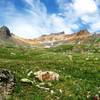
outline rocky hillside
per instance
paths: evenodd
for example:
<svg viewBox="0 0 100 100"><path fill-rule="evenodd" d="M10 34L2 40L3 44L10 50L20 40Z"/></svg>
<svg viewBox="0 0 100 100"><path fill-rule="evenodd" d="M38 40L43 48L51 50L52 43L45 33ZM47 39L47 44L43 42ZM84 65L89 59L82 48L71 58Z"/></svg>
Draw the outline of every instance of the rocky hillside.
<svg viewBox="0 0 100 100"><path fill-rule="evenodd" d="M64 32L57 33L53 33L49 35L44 35L36 39L35 39L28 41L32 44L40 44L38 43L43 44L49 44L52 43L50 44L60 42L65 42L70 43L68 42L72 43L79 42L83 42L87 40L91 35L91 33L90 33L86 30L79 30L81 31L68 35Z"/></svg>
<svg viewBox="0 0 100 100"><path fill-rule="evenodd" d="M64 32L54 33L52 33L48 35L42 35L41 37L34 39L24 39L15 35L11 33L9 29L5 26L4 26L0 28L0 43L4 42L17 44L18 45L33 45L31 46L37 45L52 46L59 44L68 43L85 43L89 40L92 35L92 33L91 33L86 30L80 30L79 32L73 33L69 35ZM96 37L98 37L97 34Z"/></svg>
<svg viewBox="0 0 100 100"><path fill-rule="evenodd" d="M10 32L9 28L5 26L2 26L0 29L0 43L6 43L20 45L24 45L28 44L25 40L17 36L16 36Z"/></svg>

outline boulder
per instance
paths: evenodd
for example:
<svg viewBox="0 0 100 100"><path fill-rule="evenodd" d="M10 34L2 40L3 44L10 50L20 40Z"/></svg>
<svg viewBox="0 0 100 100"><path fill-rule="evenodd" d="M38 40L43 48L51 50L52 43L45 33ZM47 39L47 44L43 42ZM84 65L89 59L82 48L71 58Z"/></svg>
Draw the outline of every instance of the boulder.
<svg viewBox="0 0 100 100"><path fill-rule="evenodd" d="M35 77L41 81L50 81L59 80L59 74L55 73L57 72L49 71L36 71L38 72L34 72Z"/></svg>
<svg viewBox="0 0 100 100"><path fill-rule="evenodd" d="M13 74L12 74L10 70L6 69L0 69L0 94L7 95L12 93L14 89L15 85L15 78Z"/></svg>

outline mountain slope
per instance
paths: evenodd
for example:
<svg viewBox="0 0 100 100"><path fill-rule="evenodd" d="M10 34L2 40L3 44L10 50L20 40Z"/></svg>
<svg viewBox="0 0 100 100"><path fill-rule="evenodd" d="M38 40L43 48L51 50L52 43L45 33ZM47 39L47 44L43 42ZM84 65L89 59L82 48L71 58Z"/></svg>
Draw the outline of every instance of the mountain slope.
<svg viewBox="0 0 100 100"><path fill-rule="evenodd" d="M78 32L71 34L69 34L69 35L64 32L54 33L52 33L48 35L43 35L38 38L32 39L25 39L17 36L11 33L9 29L5 26L4 26L0 28L0 43L9 43L19 45L29 45L27 46L34 45L32 46L36 45L51 46L52 46L65 43L88 43L86 42L91 40L92 39L93 41L94 35L92 37L92 33L91 33L86 30L81 30ZM96 38L100 36L96 34L95 38L96 36Z"/></svg>
<svg viewBox="0 0 100 100"><path fill-rule="evenodd" d="M26 40L19 38L21 37L18 37L11 33L9 29L5 26L2 26L0 29L0 43L6 43L20 45L30 45L26 42L24 41Z"/></svg>
<svg viewBox="0 0 100 100"><path fill-rule="evenodd" d="M57 42L55 43L60 42L64 42L73 43L78 42L76 41L82 42L86 41L91 35L91 33L90 33L86 30L83 30L79 31L79 32L68 35L63 32L57 33L53 33L49 35L44 35L36 39L32 40L30 40L31 45L33 43L34 44L35 43L39 44L40 42L40 44L49 43L53 43Z"/></svg>

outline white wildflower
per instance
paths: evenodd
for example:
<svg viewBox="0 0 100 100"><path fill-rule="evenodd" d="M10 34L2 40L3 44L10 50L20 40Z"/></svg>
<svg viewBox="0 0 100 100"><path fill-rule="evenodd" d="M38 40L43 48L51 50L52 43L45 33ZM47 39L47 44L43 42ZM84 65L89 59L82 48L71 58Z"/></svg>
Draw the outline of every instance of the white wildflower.
<svg viewBox="0 0 100 100"><path fill-rule="evenodd" d="M91 96L89 94L85 97L89 98Z"/></svg>
<svg viewBox="0 0 100 100"><path fill-rule="evenodd" d="M59 92L62 93L62 91L63 90L59 89Z"/></svg>
<svg viewBox="0 0 100 100"><path fill-rule="evenodd" d="M13 55L17 55L15 53L12 52L9 54Z"/></svg>
<svg viewBox="0 0 100 100"><path fill-rule="evenodd" d="M100 91L97 92L100 94Z"/></svg>
<svg viewBox="0 0 100 100"><path fill-rule="evenodd" d="M28 76L30 76L33 72L34 71L30 71L27 75Z"/></svg>
<svg viewBox="0 0 100 100"><path fill-rule="evenodd" d="M89 58L86 58L86 60L89 60Z"/></svg>
<svg viewBox="0 0 100 100"><path fill-rule="evenodd" d="M97 61L99 59L97 58L93 59Z"/></svg>
<svg viewBox="0 0 100 100"><path fill-rule="evenodd" d="M69 98L70 97L73 95L69 94Z"/></svg>
<svg viewBox="0 0 100 100"><path fill-rule="evenodd" d="M74 60L72 58L74 57L72 55L68 55L69 60L72 61Z"/></svg>
<svg viewBox="0 0 100 100"><path fill-rule="evenodd" d="M52 90L49 92L52 94L54 94L54 91Z"/></svg>

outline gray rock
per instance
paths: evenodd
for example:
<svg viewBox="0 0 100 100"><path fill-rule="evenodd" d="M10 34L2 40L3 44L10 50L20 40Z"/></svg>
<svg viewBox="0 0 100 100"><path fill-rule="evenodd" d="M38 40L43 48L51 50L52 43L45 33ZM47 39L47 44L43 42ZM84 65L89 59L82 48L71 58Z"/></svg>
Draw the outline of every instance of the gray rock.
<svg viewBox="0 0 100 100"><path fill-rule="evenodd" d="M12 74L10 70L6 69L0 69L0 94L7 95L11 94L13 92L15 85L15 78L13 74Z"/></svg>
<svg viewBox="0 0 100 100"><path fill-rule="evenodd" d="M11 35L10 31L6 26L2 26L0 29L0 38L3 39L9 39L7 38L11 37Z"/></svg>
<svg viewBox="0 0 100 100"><path fill-rule="evenodd" d="M10 36L11 36L11 34L9 28L5 26L3 26L0 28L3 33L5 33L5 35Z"/></svg>

